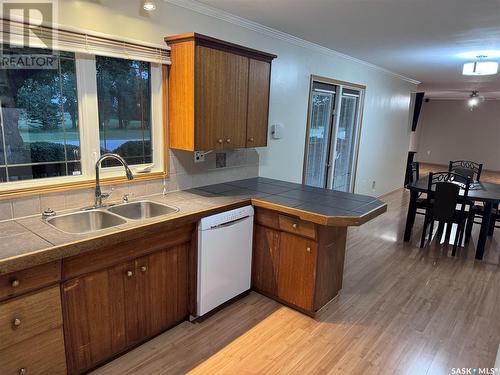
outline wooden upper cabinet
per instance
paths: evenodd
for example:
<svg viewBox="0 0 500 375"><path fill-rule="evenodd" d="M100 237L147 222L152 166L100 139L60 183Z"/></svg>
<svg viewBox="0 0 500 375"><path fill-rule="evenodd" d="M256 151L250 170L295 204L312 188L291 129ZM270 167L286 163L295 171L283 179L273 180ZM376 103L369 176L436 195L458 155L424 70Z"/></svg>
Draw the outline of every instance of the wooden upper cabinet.
<svg viewBox="0 0 500 375"><path fill-rule="evenodd" d="M248 100L247 125L246 142L246 147L263 147L267 146L267 137L269 105L269 101L271 62L257 60L253 59L249 59Z"/></svg>
<svg viewBox="0 0 500 375"><path fill-rule="evenodd" d="M248 86L248 58L212 48L201 46L196 46L196 56L195 89L195 109L196 119L199 124L195 129L195 144L202 150L237 148L245 148Z"/></svg>
<svg viewBox="0 0 500 375"><path fill-rule="evenodd" d="M277 56L194 33L164 38L166 42L171 48L171 57L172 63L169 73L169 90L168 97L169 119L169 139L171 148L193 151L216 150L267 146L267 139L271 62Z"/></svg>

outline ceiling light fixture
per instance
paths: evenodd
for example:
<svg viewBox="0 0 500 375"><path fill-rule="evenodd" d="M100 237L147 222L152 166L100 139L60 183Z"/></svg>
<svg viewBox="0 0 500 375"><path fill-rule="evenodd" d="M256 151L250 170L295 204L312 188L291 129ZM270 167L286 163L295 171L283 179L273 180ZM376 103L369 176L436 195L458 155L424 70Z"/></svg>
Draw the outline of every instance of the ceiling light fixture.
<svg viewBox="0 0 500 375"><path fill-rule="evenodd" d="M498 72L498 62L492 61L482 61L488 56L482 55L477 56L478 61L465 63L463 66L462 74L468 76L476 76L493 75Z"/></svg>
<svg viewBox="0 0 500 375"><path fill-rule="evenodd" d="M485 100L484 96L480 96L477 91L472 91L467 103L470 108L471 111L481 103Z"/></svg>
<svg viewBox="0 0 500 375"><path fill-rule="evenodd" d="M154 1L152 0L144 0L143 3L143 9L147 11L152 11L156 9L156 5Z"/></svg>

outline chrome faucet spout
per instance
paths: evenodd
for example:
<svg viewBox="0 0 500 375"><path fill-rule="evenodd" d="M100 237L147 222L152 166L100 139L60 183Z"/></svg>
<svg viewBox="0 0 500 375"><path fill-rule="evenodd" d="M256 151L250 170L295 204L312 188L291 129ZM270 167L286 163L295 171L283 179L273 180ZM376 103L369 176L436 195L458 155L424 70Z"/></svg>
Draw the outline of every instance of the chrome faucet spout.
<svg viewBox="0 0 500 375"><path fill-rule="evenodd" d="M95 203L93 207L98 208L102 207L102 200L103 196L100 185L100 169L102 161L109 159L113 159L117 161L123 165L128 180L132 180L134 178L133 174L124 158L117 154L109 153L104 153L97 161L95 167L96 184L95 191Z"/></svg>

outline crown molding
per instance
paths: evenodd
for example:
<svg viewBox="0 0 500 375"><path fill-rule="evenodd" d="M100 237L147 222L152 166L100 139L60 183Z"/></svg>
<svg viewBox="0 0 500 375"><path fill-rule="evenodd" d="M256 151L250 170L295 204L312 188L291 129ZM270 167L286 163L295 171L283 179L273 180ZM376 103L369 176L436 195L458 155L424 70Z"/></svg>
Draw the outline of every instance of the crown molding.
<svg viewBox="0 0 500 375"><path fill-rule="evenodd" d="M322 46L318 44L311 42L281 31L271 28L250 20L240 17L219 9L199 2L194 0L162 0L165 2L205 15L263 34L311 50L330 56L339 57L370 68L376 70L380 71L407 82L418 85L420 81L413 79L371 63Z"/></svg>
<svg viewBox="0 0 500 375"><path fill-rule="evenodd" d="M471 98L470 97L470 96L459 97L453 96L431 96L425 98L430 100L428 101L466 101ZM484 101L496 101L500 100L500 97L484 97Z"/></svg>

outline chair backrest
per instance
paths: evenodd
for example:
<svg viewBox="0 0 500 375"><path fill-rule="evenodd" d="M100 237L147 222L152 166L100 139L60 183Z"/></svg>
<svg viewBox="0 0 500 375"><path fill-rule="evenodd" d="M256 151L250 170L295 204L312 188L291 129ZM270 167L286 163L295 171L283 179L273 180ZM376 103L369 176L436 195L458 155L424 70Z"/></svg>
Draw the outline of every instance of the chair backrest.
<svg viewBox="0 0 500 375"><path fill-rule="evenodd" d="M435 220L446 222L451 222L454 216L459 197L460 187L456 184L449 182L440 182L436 184L434 195L433 216Z"/></svg>
<svg viewBox="0 0 500 375"><path fill-rule="evenodd" d="M408 183L412 183L418 180L419 178L420 173L419 170L419 162L412 162L409 169L408 170L408 174L407 179Z"/></svg>
<svg viewBox="0 0 500 375"><path fill-rule="evenodd" d="M451 172L441 172L433 173L429 173L427 197L428 200L433 199L433 216L435 220L446 222L451 222L454 217L457 205L461 203L461 211L465 213L466 202L470 186L470 178ZM464 190L463 196L460 196L460 189Z"/></svg>
<svg viewBox="0 0 500 375"><path fill-rule="evenodd" d="M473 181L480 181L480 178L482 170L483 164L471 161L460 160L456 161L449 161L449 167L448 171L456 173L461 175L465 177L469 177Z"/></svg>

